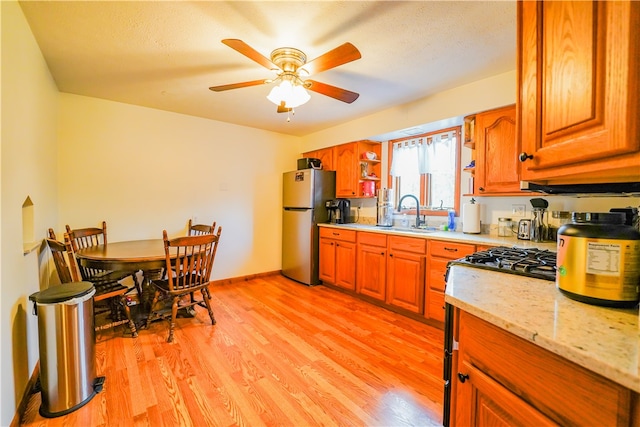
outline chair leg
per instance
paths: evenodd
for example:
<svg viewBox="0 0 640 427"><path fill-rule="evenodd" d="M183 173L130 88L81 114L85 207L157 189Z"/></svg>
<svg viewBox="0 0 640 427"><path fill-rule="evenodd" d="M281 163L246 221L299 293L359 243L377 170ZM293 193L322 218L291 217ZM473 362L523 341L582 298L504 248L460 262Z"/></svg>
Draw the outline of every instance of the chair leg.
<svg viewBox="0 0 640 427"><path fill-rule="evenodd" d="M132 319L131 315L130 308L127 303L125 294L120 297L120 303L124 309L125 313L125 315L128 320L129 327L134 338L138 336L137 330L134 322Z"/></svg>
<svg viewBox="0 0 640 427"><path fill-rule="evenodd" d="M172 310L170 322L170 327L169 336L167 340L167 342L173 342L174 335L175 321L177 314L178 307L179 297L175 296L177 297L173 297L172 302Z"/></svg>
<svg viewBox="0 0 640 427"><path fill-rule="evenodd" d="M150 324L153 319L153 310L158 301L160 293L160 291L156 289L151 304L149 311L149 312L146 323L146 327L148 328Z"/></svg>
<svg viewBox="0 0 640 427"><path fill-rule="evenodd" d="M201 291L203 299L206 305L206 307L212 323L212 325L216 325L216 322L213 311L211 306L209 289L207 287L203 287Z"/></svg>

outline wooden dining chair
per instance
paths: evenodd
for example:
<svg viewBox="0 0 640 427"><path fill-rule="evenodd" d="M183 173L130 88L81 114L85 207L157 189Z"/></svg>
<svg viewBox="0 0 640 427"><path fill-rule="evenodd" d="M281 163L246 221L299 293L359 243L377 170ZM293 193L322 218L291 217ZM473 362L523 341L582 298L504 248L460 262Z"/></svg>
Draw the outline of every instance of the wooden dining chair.
<svg viewBox="0 0 640 427"><path fill-rule="evenodd" d="M186 309L190 307L201 306L207 309L213 326L216 322L210 300L210 278L217 248L220 238L222 227L218 227L216 233L180 237L169 239L165 229L163 235L167 272L172 272L163 279L150 281L155 289L150 313L147 322L147 327L154 319L170 317L163 305L158 303L160 299L171 301L170 327L167 342L173 342L175 323L178 309ZM183 297L199 290L203 298L194 301L184 302Z"/></svg>
<svg viewBox="0 0 640 427"><path fill-rule="evenodd" d="M202 224L192 224L192 219L188 219L188 234L189 236L206 234L210 234L214 233L216 225L215 220L212 225Z"/></svg>
<svg viewBox="0 0 640 427"><path fill-rule="evenodd" d="M66 225L66 233L69 237L72 248L74 253L81 249L96 246L102 244L107 245L107 225L105 221L102 221L102 228L94 227L73 229L68 225ZM137 278L135 277L136 271L108 271L82 266L79 262L77 264L83 280L92 281L119 281L131 276L137 289L138 287Z"/></svg>
<svg viewBox="0 0 640 427"><path fill-rule="evenodd" d="M80 277L71 242L67 233L65 233L65 244L57 240L54 232L50 227L49 232L50 237L46 240L48 245L51 250L58 275L62 284L84 280L91 282L93 284L96 291L94 295L94 318L98 315L106 311L110 312L111 322L104 325L97 326L96 330L106 329L128 323L131 332L133 337L137 337L137 330L134 322L132 318L126 295L129 290L127 287L107 277L96 277L92 280L87 280ZM123 310L125 314L125 319L120 318ZM105 310L101 307L104 300Z"/></svg>
<svg viewBox="0 0 640 427"><path fill-rule="evenodd" d="M61 285L62 284L80 281L73 277L66 258L66 249L63 243L51 238L46 239L47 244L51 251L52 256Z"/></svg>

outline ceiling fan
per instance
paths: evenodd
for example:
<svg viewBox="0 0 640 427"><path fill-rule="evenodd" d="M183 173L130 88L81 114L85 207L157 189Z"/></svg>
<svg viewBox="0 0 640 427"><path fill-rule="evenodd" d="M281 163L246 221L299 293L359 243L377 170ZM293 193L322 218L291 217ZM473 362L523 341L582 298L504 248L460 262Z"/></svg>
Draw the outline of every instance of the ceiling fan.
<svg viewBox="0 0 640 427"><path fill-rule="evenodd" d="M310 97L305 89L328 96L346 103L352 103L359 97L358 93L313 80L301 78L300 73L302 72L308 75L316 74L361 58L359 50L350 43L345 43L309 62L305 53L298 49L286 47L276 49L271 52L270 60L239 39L223 39L223 43L266 68L275 71L278 76L274 79L263 79L231 84L209 87L210 90L217 92L246 87L279 82L279 86L274 87L267 98L278 106L276 112L289 112L294 108L308 101Z"/></svg>

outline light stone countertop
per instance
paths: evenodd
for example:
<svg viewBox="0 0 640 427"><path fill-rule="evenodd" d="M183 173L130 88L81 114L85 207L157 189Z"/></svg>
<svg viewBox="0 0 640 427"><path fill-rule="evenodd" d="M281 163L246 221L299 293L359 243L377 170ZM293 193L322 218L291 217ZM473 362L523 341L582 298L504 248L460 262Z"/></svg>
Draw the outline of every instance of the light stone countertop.
<svg viewBox="0 0 640 427"><path fill-rule="evenodd" d="M483 234L468 234L460 232L444 231L413 231L410 229L404 229L400 227L381 227L373 225L353 223L343 224L334 224L322 223L317 226L332 228L347 229L392 235L408 236L427 239L446 240L454 242L479 245L517 247L532 247L556 251L556 242L551 242L537 243L526 240L520 240L515 237L499 237L495 235Z"/></svg>
<svg viewBox="0 0 640 427"><path fill-rule="evenodd" d="M632 390L640 393L640 333L638 325L638 309L618 309L595 306L571 300L558 290L554 282L453 264L449 271L445 301L484 320L607 378Z"/></svg>

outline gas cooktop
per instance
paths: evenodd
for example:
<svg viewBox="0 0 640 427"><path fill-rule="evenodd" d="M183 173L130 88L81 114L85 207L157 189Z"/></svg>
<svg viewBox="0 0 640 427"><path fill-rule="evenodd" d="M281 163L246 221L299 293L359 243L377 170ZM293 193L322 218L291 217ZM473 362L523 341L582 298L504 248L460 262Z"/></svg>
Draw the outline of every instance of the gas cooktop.
<svg viewBox="0 0 640 427"><path fill-rule="evenodd" d="M556 252L534 248L525 248L505 247L501 246L482 251L476 252L465 257L450 262L449 265L456 264L471 267L485 269L553 281L555 281L556 273Z"/></svg>

